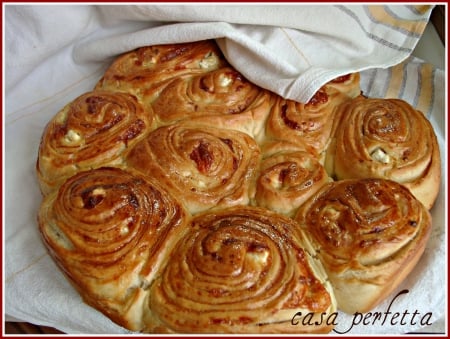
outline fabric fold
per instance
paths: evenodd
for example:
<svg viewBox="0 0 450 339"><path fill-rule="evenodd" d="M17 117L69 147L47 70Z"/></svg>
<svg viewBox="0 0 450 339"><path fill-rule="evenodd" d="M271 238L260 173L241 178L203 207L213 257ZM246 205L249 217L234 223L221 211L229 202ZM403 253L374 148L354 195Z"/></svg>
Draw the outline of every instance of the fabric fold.
<svg viewBox="0 0 450 339"><path fill-rule="evenodd" d="M433 6L390 5L281 5L276 7L272 5L196 5L98 5L94 6L67 7L67 11L82 16L77 38L73 37L73 31L64 31L66 15L51 15L52 7L28 11L27 16L37 23L37 33L27 38L32 46L16 48L21 42L12 38L16 21L20 31L27 28L19 26L24 15L12 15L6 30L7 41L14 57L6 62L19 68L20 63L34 64L53 51L59 41L62 48L64 37L75 42L71 61L82 67L107 61L120 54L145 45L188 42L209 39L217 39L224 54L234 67L251 81L286 98L306 103L320 87L334 77L373 68L384 68L393 66L406 59L410 55L421 36L429 19ZM30 52L38 42L42 54L33 62ZM53 32L47 28L52 26L63 27Z"/></svg>

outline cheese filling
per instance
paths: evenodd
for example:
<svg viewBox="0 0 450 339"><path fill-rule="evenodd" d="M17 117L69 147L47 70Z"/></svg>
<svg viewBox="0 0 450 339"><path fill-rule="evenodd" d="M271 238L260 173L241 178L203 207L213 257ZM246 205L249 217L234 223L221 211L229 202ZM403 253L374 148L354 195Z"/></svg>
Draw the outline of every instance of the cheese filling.
<svg viewBox="0 0 450 339"><path fill-rule="evenodd" d="M389 155L380 148L376 148L371 154L372 159L373 159L384 164L386 164L390 163L391 160Z"/></svg>
<svg viewBox="0 0 450 339"><path fill-rule="evenodd" d="M81 134L71 129L69 129L65 135L64 138L64 142L67 144L76 144L80 143L81 139Z"/></svg>
<svg viewBox="0 0 450 339"><path fill-rule="evenodd" d="M214 67L218 64L218 60L217 56L213 53L208 53L199 63L199 67L202 69L210 69Z"/></svg>

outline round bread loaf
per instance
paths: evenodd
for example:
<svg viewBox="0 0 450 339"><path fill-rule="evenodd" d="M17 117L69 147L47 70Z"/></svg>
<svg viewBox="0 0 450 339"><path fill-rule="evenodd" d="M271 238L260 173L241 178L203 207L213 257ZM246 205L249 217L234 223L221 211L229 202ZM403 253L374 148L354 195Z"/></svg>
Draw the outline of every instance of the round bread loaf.
<svg viewBox="0 0 450 339"><path fill-rule="evenodd" d="M254 203L259 206L264 207L282 214L293 217L298 208L312 195L326 183L333 180L328 175L324 167L314 155L296 144L285 142L275 142L264 145L262 149L263 155L255 183L255 190Z"/></svg>
<svg viewBox="0 0 450 339"><path fill-rule="evenodd" d="M301 207L295 217L325 268L333 288L340 309L350 314L367 312L377 305L397 287L412 270L423 253L431 231L431 214L404 186L390 180L369 178L371 179L351 179L334 182L325 185Z"/></svg>
<svg viewBox="0 0 450 339"><path fill-rule="evenodd" d="M153 125L154 117L151 110L144 110L136 97L128 93L104 91L99 90L86 93L75 99L54 116L47 125L43 133L39 150L38 160L36 165L41 191L45 194L57 189L67 178L83 170L105 166L122 166L125 152L133 146L136 142L150 131Z"/></svg>
<svg viewBox="0 0 450 339"><path fill-rule="evenodd" d="M161 274L150 288L149 305L152 312L147 313L153 318L148 322L151 332L156 328L160 331L164 329L168 331L195 333L327 333L332 329L332 325L320 319L329 316L336 311L336 305L331 287L324 273L321 263L310 254L312 249L306 247L297 230L297 226L293 220L262 208L238 206L195 216L191 221L188 232L179 241L165 265ZM294 314L303 314L297 320L301 325L292 326L291 322ZM309 319L302 323L303 318Z"/></svg>
<svg viewBox="0 0 450 339"><path fill-rule="evenodd" d="M249 203L251 194L249 187L254 178L260 158L260 149L254 140L246 134L239 131L211 127L189 121L184 121L156 129L131 150L127 159L127 165L162 182L180 198L188 209L193 214L216 207L224 207L236 205L245 205Z"/></svg>
<svg viewBox="0 0 450 339"><path fill-rule="evenodd" d="M120 169L110 167L80 172L70 178L57 190L46 196L42 203L38 216L39 228L50 254L86 302L99 310L119 324L131 330L138 331L142 329L143 313L142 303L146 297L146 291L154 279L160 263L170 252L185 226L188 216L181 203L172 196L152 178L143 178Z"/></svg>
<svg viewBox="0 0 450 339"><path fill-rule="evenodd" d="M400 183L409 188L414 195L429 209L433 206L438 194L441 175L441 164L438 143L433 129L430 123L423 114L415 109L406 101L398 99L389 99L367 98L361 96L346 102L340 106L339 113L342 117L338 125L333 146L328 149L327 164L331 175L335 175L337 180L345 179L374 177L393 180Z"/></svg>
<svg viewBox="0 0 450 339"><path fill-rule="evenodd" d="M430 207L439 187L439 156L432 129L416 111L397 101L377 99L375 107L398 107L391 113L378 114L376 118L361 118L364 127L356 127L357 109L376 101L360 98L359 73L344 75L324 84L308 103L299 103L282 98L249 82L227 62L214 40L142 47L118 57L92 90L75 99L54 116L43 131L36 168L43 199L37 219L44 243L53 259L86 302L129 331L155 333L327 333L332 331L337 310L348 312L369 310L401 283L419 259L426 243L431 223L430 215L419 201ZM367 128L378 142L370 145L369 157L383 172L368 170L363 157L345 153L348 145L358 145L358 132ZM388 170L381 152L394 159L400 149L403 159L390 162ZM341 180L353 176L356 170L359 179ZM398 183L378 177L397 179Z"/></svg>

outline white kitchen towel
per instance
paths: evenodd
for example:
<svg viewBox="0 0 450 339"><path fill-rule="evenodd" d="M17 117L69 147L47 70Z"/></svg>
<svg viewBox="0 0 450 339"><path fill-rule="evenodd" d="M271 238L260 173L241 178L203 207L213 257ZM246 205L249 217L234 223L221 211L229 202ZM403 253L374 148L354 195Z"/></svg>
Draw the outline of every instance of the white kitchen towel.
<svg viewBox="0 0 450 339"><path fill-rule="evenodd" d="M59 109L79 95L93 88L114 56L126 50L150 43L179 42L210 37L210 27L227 27L223 36L217 38L226 55L236 61L234 66L251 79L262 80L270 74L273 84L291 83L309 85L299 80L303 74L300 66L307 59L312 69L346 72L358 69L353 65L341 66L337 61L365 52L366 61L361 58L361 86L366 95L381 97L400 97L420 108L427 116L436 130L445 165L445 95L444 72L408 56L419 37L430 11L430 6L356 6L326 5L234 6L156 6L16 5L7 5L5 9L5 115L3 126L5 130L4 227L4 310L7 316L41 325L51 326L72 334L119 334L127 332L84 303L47 254L38 234L36 216L41 199L35 174L35 164L40 137L46 123ZM442 318L446 309L446 275L441 262L446 257L445 180L443 175L440 195L432 211L433 232L424 255L414 271L396 292L374 311L385 312L397 293L404 289L409 292L399 296L392 305L391 312L408 313L403 324L398 324L390 316L383 324L379 321L366 326L361 322L353 326L355 318L339 313L337 330L343 332L351 328L347 334L397 334L424 328ZM355 33L369 40L372 47L358 51L359 41L333 34L331 18L335 18L335 33L340 32L342 25L352 26ZM383 48L396 55L396 59L385 58L385 64L374 56L385 57L384 53L369 53ZM316 45L317 64L312 54L302 59L299 54L313 53ZM390 30L394 32L391 40L381 33ZM380 23L380 13L392 19ZM292 37L307 37L305 43ZM411 320L411 313L417 311L419 316ZM328 59L334 62L327 66L321 65ZM318 77L315 82L320 83L327 77ZM402 29L400 22L412 25ZM284 50L286 40L290 53ZM191 36L192 31L203 35ZM321 39L323 44L311 43ZM287 85L288 91L297 87ZM298 51L294 46L306 47ZM334 54L325 54L334 48ZM260 71L250 74L259 67Z"/></svg>
<svg viewBox="0 0 450 339"><path fill-rule="evenodd" d="M326 82L340 75L372 68L383 68L398 64L409 56L423 33L433 7L429 5L354 5L251 4L247 5L224 4L193 4L187 5L116 5L82 6L6 6L6 69L7 73L6 86L9 90L21 79L39 71L36 67L45 60L54 63L54 77L61 77L61 68L69 68L64 76L66 83L76 81L83 73L121 53L146 45L216 39L229 62L251 81L286 98L306 102ZM55 56L66 48L70 50L63 56Z"/></svg>

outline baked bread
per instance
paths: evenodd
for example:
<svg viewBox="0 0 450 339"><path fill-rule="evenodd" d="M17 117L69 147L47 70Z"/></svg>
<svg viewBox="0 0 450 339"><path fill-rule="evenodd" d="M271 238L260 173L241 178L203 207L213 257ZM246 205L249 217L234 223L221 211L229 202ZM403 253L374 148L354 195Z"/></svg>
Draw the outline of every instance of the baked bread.
<svg viewBox="0 0 450 339"><path fill-rule="evenodd" d="M330 183L324 186L299 209L295 218L304 231L304 237L309 240L317 256L323 264L334 290L339 309L350 314L368 312L393 292L415 266L424 250L431 231L431 216L427 209L414 197L406 187L395 182L383 179L349 179Z"/></svg>
<svg viewBox="0 0 450 339"><path fill-rule="evenodd" d="M340 92L344 94L350 98L354 98L362 94L360 83L360 73L356 72L337 77L337 78L333 79L324 85L326 87L330 87L334 88Z"/></svg>
<svg viewBox="0 0 450 339"><path fill-rule="evenodd" d="M151 286L149 300L150 311L149 331L201 333L328 333L334 326L320 319L329 317L336 309L334 297L321 265L310 253L312 249L304 247L303 240L297 232L297 226L293 220L260 208L241 206L237 206L196 216L190 223L188 232L179 241L171 255L164 264L163 271ZM294 314L298 315L295 326L291 324Z"/></svg>
<svg viewBox="0 0 450 339"><path fill-rule="evenodd" d="M44 130L39 148L36 170L43 197L38 216L39 230L50 254L85 301L121 326L136 332L168 333L327 333L332 330L337 310L365 312L378 303L404 279L419 259L427 240L431 221L429 214L408 190L419 192L429 191L432 201L439 187L439 156L432 129L405 104L379 99L377 107L399 105L394 121L402 133L409 123L418 131L425 125L425 132L406 133L403 156L411 160L419 154L417 181L409 181L400 165L408 161L396 162L390 171L402 184L383 179L346 180L347 167L362 168L358 157L341 152L345 147L360 142L348 140L346 122L358 116L351 111L375 101L358 97L361 93L358 73L341 76L325 84L307 104L282 98L249 82L227 62L214 41L207 41L142 47L119 56L92 90L76 98L53 117ZM361 176L373 176L372 171L360 169ZM375 130L377 120L369 120L369 130ZM393 136L401 138L389 124ZM407 116L415 116L410 123Z"/></svg>
<svg viewBox="0 0 450 339"><path fill-rule="evenodd" d="M231 67L223 67L210 72L191 76L179 77L170 82L152 103L153 111L162 124L169 124L186 118L205 117L199 120L206 124L243 131L254 137L262 132L265 121L270 110L273 94L251 83Z"/></svg>
<svg viewBox="0 0 450 339"><path fill-rule="evenodd" d="M260 156L260 149L254 140L246 134L235 130L222 129L193 123L189 121L183 121L178 123L158 128L151 133L131 150L127 158L128 166L153 177L164 183L175 196L180 197L188 210L193 214L207 210L217 206L222 207L248 204L251 196L249 188L255 175Z"/></svg>
<svg viewBox="0 0 450 339"><path fill-rule="evenodd" d="M343 102L348 100L348 96L331 86L324 86L318 90L311 100L306 104L284 99L279 97L273 106L266 125L266 138L269 139L293 142L301 145L323 162L325 152L334 133L335 127L340 118L336 114L336 107Z"/></svg>
<svg viewBox="0 0 450 339"><path fill-rule="evenodd" d="M54 191L43 200L38 216L39 228L50 254L86 302L105 314L117 323L131 330L140 331L143 327L143 303L146 297L146 291L154 279L161 261L171 250L185 228L188 215L180 203L153 179L135 175L118 168L100 168L78 173L66 181L58 190Z"/></svg>
<svg viewBox="0 0 450 339"><path fill-rule="evenodd" d="M96 85L95 89L101 89L115 91L122 91L133 94L143 102L146 108L150 106L153 101L170 81L185 76L190 76L209 72L229 65L214 40L205 40L190 43L172 44L149 46L145 46L123 54L114 61Z"/></svg>
<svg viewBox="0 0 450 339"><path fill-rule="evenodd" d="M335 175L336 179L367 178L372 177L389 179L403 184L430 210L438 194L441 175L441 166L439 150L436 136L430 123L423 114L415 109L408 102L398 99L389 99L367 98L360 96L352 100L345 102L339 109L342 116L337 129L333 146L328 149L327 160L327 166L331 175Z"/></svg>
<svg viewBox="0 0 450 339"><path fill-rule="evenodd" d="M124 153L151 130L154 120L152 111L144 111L138 99L129 93L102 91L98 90L83 94L67 105L50 120L43 133L39 149L38 159L36 164L40 187L43 194L47 194L57 189L66 179L80 171L105 166L123 166Z"/></svg>
<svg viewBox="0 0 450 339"><path fill-rule="evenodd" d="M265 144L262 149L263 157L259 166L257 178L255 185L255 204L288 216L293 217L299 206L300 206L321 187L332 180L328 175L324 167L315 156L296 144L281 141Z"/></svg>

